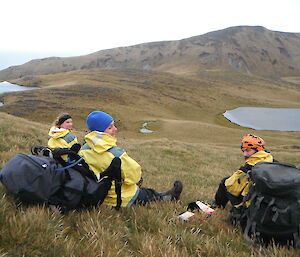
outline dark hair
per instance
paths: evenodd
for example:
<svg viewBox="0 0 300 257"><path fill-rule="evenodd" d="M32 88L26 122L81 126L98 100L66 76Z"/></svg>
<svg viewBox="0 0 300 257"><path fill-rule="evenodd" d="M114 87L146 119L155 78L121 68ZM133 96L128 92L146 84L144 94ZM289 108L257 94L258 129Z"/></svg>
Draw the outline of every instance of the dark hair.
<svg viewBox="0 0 300 257"><path fill-rule="evenodd" d="M64 113L60 115L59 115L54 122L55 127L56 126L60 126L62 124L68 119L72 118L71 115L68 114L68 113Z"/></svg>

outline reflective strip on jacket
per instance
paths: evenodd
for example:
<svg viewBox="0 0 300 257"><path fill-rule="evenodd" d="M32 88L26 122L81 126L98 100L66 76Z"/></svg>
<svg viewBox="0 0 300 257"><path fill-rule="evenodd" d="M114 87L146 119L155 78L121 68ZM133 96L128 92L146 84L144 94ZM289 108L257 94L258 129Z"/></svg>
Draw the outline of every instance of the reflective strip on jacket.
<svg viewBox="0 0 300 257"><path fill-rule="evenodd" d="M126 207L129 202L135 195L138 189L137 184L141 177L141 167L136 161L129 157L127 153L123 149L116 147L116 138L104 133L96 131L93 131L88 134L85 137L86 144L82 148L79 154L83 156L90 169L98 176L102 172L109 167L110 164L114 157L114 154L108 151L112 147L120 153L121 165L122 187L121 193L122 195L122 207ZM115 190L114 182L112 182L112 185L104 201L105 204L112 206L116 206L116 200L117 196Z"/></svg>
<svg viewBox="0 0 300 257"><path fill-rule="evenodd" d="M70 130L66 129L60 129L56 127L51 127L50 131L49 132L50 139L48 141L48 147L53 150L59 148L71 148L71 146L78 142L78 141L75 135L70 132Z"/></svg>
<svg viewBox="0 0 300 257"><path fill-rule="evenodd" d="M248 193L252 185L252 182L250 181L249 174L248 174L244 171L240 169L235 172L234 172L232 176L225 180L225 185L228 192L234 196L246 196ZM259 151L251 156L245 160L244 165L243 167L248 165L250 168L256 164L256 163L263 162L273 162L273 158L271 154L264 151Z"/></svg>

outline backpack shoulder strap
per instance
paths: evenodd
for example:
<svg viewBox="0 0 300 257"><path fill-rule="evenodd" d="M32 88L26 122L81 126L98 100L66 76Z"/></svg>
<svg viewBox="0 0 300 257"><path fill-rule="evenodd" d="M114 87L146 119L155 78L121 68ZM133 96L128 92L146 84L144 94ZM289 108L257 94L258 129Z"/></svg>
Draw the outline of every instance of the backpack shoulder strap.
<svg viewBox="0 0 300 257"><path fill-rule="evenodd" d="M126 152L122 149L118 147L115 146L109 149L108 148L108 152L112 153L115 157L112 162L113 163L114 163L114 175L115 188L115 192L117 196L117 203L115 209L118 210L120 209L122 201L121 194L122 181L121 172L121 161L120 156Z"/></svg>
<svg viewBox="0 0 300 257"><path fill-rule="evenodd" d="M122 149L118 147L115 146L107 150L109 152L113 154L114 158L111 163L109 167L104 171L100 173L100 178L101 178L109 174L113 177L112 180L114 180L115 184L115 192L117 196L117 203L115 209L118 210L120 209L122 203L121 192L122 183L121 170L121 160L119 157L126 152ZM82 146L82 150L89 150L92 148L86 143Z"/></svg>
<svg viewBox="0 0 300 257"><path fill-rule="evenodd" d="M66 170L70 168L73 168L80 172L83 176L87 176L97 182L97 178L94 173L90 170L83 157L78 155L78 153L73 151L68 148L59 148L52 151L53 155L53 158L59 162L63 167L63 168L57 170L57 171L61 171ZM61 156L66 154L73 159L69 162L64 161L61 157Z"/></svg>
<svg viewBox="0 0 300 257"><path fill-rule="evenodd" d="M63 171L73 167L78 164L83 160L83 157L80 157L78 160L67 166L60 168L55 169L55 171Z"/></svg>

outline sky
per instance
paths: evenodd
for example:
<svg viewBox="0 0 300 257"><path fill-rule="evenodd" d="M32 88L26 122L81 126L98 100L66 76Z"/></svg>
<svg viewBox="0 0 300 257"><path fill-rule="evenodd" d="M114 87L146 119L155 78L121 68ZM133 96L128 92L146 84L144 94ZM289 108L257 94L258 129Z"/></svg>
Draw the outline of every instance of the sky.
<svg viewBox="0 0 300 257"><path fill-rule="evenodd" d="M300 33L299 13L300 9L300 0L150 0L40 0L0 0L0 70L13 65L19 65L33 59L55 56L62 57L84 55L101 50L150 42L170 40L179 40L234 26L246 25L253 26L263 26L270 30Z"/></svg>

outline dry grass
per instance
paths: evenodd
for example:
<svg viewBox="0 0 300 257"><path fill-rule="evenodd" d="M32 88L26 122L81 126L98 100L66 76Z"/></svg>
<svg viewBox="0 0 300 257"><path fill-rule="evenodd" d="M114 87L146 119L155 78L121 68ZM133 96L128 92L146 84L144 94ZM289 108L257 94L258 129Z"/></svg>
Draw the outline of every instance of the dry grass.
<svg viewBox="0 0 300 257"><path fill-rule="evenodd" d="M300 77L283 77L282 80L292 83L297 84L299 85L300 83Z"/></svg>
<svg viewBox="0 0 300 257"><path fill-rule="evenodd" d="M92 110L100 108L110 112L118 119L119 135L119 145L125 148L129 154L143 166L144 186L164 191L170 188L175 179L181 179L184 185L184 190L180 201L176 203L155 203L145 207L137 206L117 212L105 206L90 211L72 212L65 215L53 213L47 208L18 206L0 186L0 256L162 256L283 256L299 256L299 250L288 249L271 246L264 251L258 251L246 243L238 229L229 226L225 221L229 209L219 210L210 218L199 214L187 223L177 219L177 215L184 211L189 202L197 200L207 200L212 198L221 178L232 173L242 162L239 146L239 141L243 134L256 131L243 128L230 123L220 116L224 110L242 105L261 105L283 107L300 107L299 99L300 89L293 85L242 76L231 77L226 74L206 73L196 77L181 77L168 74L124 72L101 72L91 73L72 73L38 77L44 88L36 91L17 93L1 96L5 104L1 111L13 114L0 113L0 168L18 152L28 152L32 145L46 145L48 129L52 121L61 110L67 111L73 114L78 137L82 141L84 133L84 117ZM300 165L299 132L259 131L259 135L266 139L269 147L276 159ZM157 120L148 127L155 131L151 134L143 134L137 133L142 123L150 120Z"/></svg>

